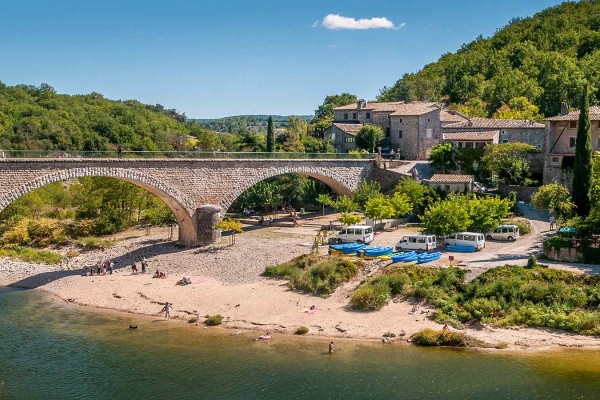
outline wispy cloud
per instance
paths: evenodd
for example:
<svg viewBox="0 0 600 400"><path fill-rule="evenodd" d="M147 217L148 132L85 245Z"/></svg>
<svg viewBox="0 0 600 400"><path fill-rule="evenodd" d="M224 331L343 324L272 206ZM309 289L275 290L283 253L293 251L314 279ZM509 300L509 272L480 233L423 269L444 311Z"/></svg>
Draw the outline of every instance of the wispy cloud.
<svg viewBox="0 0 600 400"><path fill-rule="evenodd" d="M314 28L318 27L319 23L319 20L315 20L313 24L312 25L313 29Z"/></svg>
<svg viewBox="0 0 600 400"><path fill-rule="evenodd" d="M378 17L367 19L357 19L349 17L345 17L338 14L329 14L322 19L322 26L328 29L335 30L339 30L343 29L354 30L379 29L389 29L398 30L406 25L404 22L397 26L385 17Z"/></svg>

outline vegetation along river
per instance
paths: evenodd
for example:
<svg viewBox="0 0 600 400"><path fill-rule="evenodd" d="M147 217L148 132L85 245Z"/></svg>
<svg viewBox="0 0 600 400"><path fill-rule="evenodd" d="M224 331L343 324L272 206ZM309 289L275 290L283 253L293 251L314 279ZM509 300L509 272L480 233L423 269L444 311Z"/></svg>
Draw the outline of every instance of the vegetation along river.
<svg viewBox="0 0 600 400"><path fill-rule="evenodd" d="M279 336L271 343L253 341L250 334L233 335L231 331L198 328L194 326L126 315L93 313L74 306L68 306L31 291L0 288L0 399L143 398L259 398L272 399L295 398L403 398L407 399L448 398L501 399L596 398L600 392L600 351L570 349L544 352L520 353L501 351L494 352L420 348L404 345L388 345L337 340L334 355L327 355L328 340ZM128 330L129 323L139 324L139 330Z"/></svg>

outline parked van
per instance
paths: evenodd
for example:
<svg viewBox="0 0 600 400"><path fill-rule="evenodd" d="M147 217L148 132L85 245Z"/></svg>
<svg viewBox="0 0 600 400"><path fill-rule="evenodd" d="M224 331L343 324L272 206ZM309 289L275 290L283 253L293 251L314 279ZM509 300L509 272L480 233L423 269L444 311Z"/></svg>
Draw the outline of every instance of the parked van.
<svg viewBox="0 0 600 400"><path fill-rule="evenodd" d="M516 225L500 225L491 232L486 235L487 240L503 240L514 241L520 237L519 227Z"/></svg>
<svg viewBox="0 0 600 400"><path fill-rule="evenodd" d="M485 240L484 235L480 233L466 232L460 232L456 233L453 233L447 236L444 241L445 246L451 245L456 246L474 246L478 250L485 248Z"/></svg>
<svg viewBox="0 0 600 400"><path fill-rule="evenodd" d="M399 251L416 250L420 252L429 252L437 247L436 239L436 235L407 235L402 238L396 245L396 250Z"/></svg>
<svg viewBox="0 0 600 400"><path fill-rule="evenodd" d="M343 228L335 237L334 240L336 243L351 242L358 242L368 244L374 240L373 227L366 225L354 225Z"/></svg>

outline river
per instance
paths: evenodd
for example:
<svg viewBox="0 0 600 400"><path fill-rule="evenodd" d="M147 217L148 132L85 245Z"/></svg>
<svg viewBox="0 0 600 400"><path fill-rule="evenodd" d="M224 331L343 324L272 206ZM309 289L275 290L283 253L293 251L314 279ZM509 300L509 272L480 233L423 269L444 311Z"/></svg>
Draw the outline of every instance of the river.
<svg viewBox="0 0 600 400"><path fill-rule="evenodd" d="M529 353L418 348L406 345L387 345L344 340L336 340L336 353L327 355L327 339L275 336L273 343L254 342L249 334L234 335L221 329L204 329L190 325L138 317L134 315L91 312L53 300L34 291L0 288L0 399L163 399L172 398L305 399L394 398L415 399L462 398L485 399L586 399L598 398L600 391L600 351L574 349ZM139 324L139 330L128 330L129 323Z"/></svg>

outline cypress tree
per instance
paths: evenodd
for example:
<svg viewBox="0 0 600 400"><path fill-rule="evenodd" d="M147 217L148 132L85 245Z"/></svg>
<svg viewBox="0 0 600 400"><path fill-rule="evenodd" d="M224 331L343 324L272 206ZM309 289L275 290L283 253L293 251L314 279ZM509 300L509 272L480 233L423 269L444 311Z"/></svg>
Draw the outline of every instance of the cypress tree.
<svg viewBox="0 0 600 400"><path fill-rule="evenodd" d="M274 143L274 135L273 120L272 116L269 116L268 121L267 131L266 144L266 150L267 152L271 152L273 151Z"/></svg>
<svg viewBox="0 0 600 400"><path fill-rule="evenodd" d="M576 211L578 215L584 217L588 216L590 209L590 193L592 181L592 160L591 131L589 113L588 89L587 84L584 87L581 100L580 111L576 141L575 156L573 174L574 174L573 185L573 201L576 206Z"/></svg>

